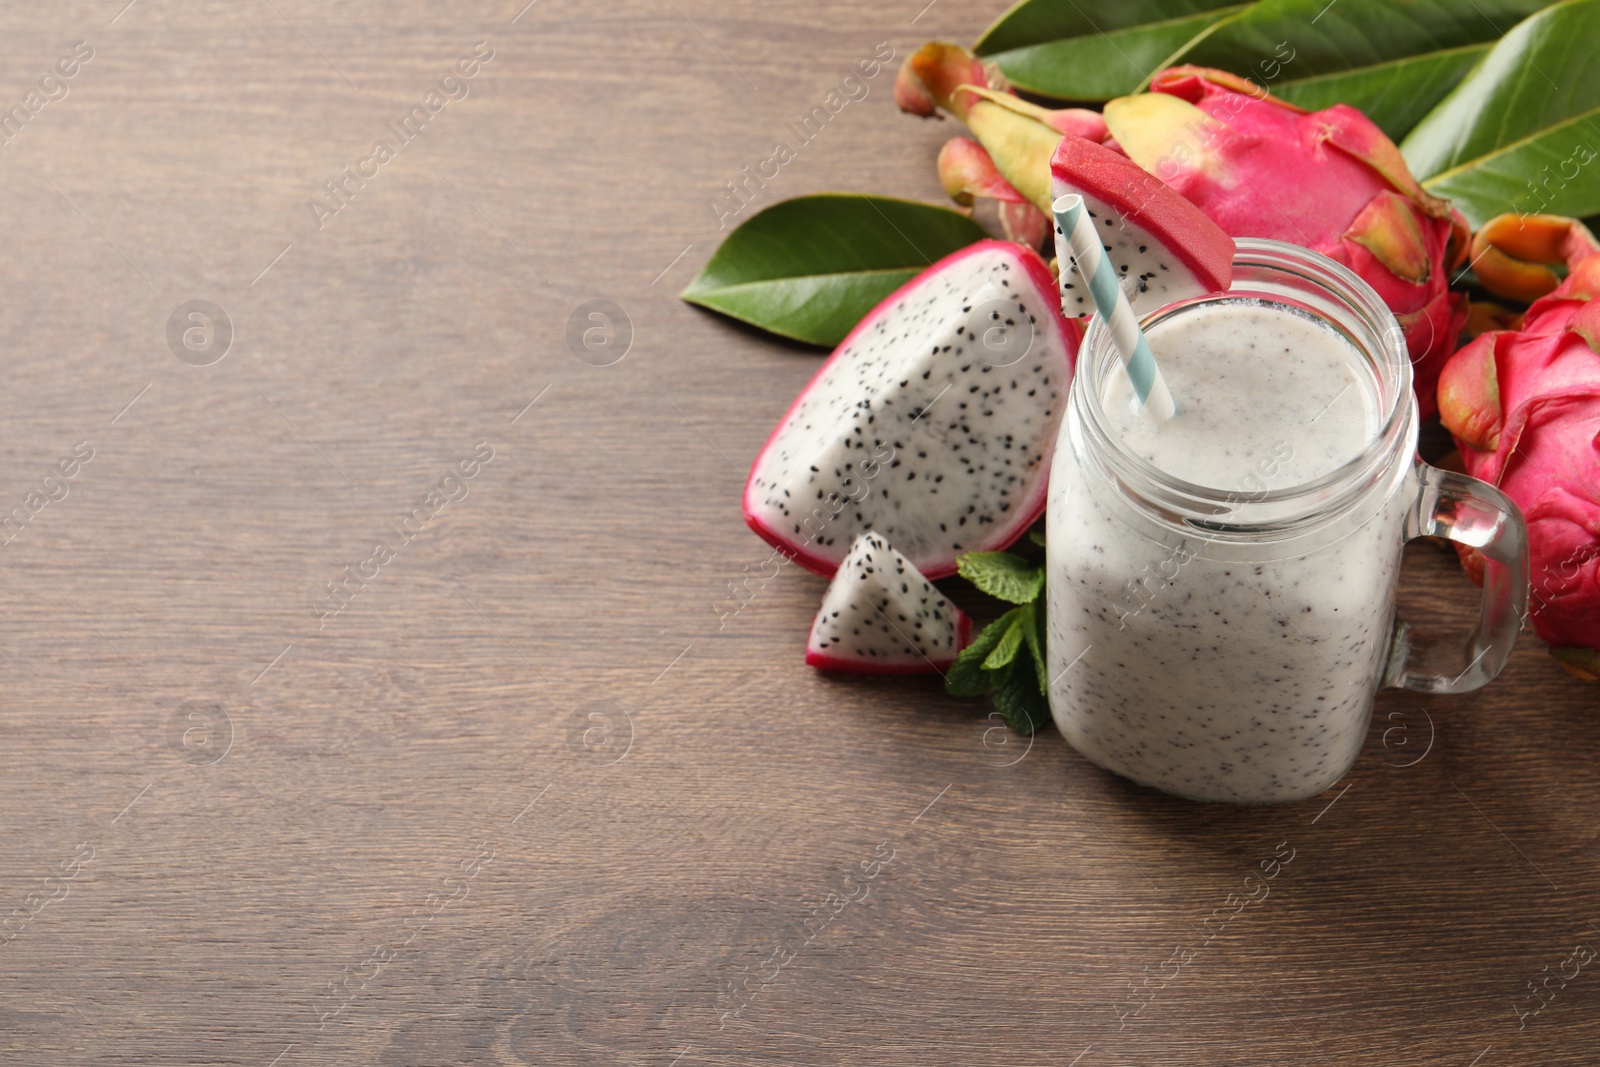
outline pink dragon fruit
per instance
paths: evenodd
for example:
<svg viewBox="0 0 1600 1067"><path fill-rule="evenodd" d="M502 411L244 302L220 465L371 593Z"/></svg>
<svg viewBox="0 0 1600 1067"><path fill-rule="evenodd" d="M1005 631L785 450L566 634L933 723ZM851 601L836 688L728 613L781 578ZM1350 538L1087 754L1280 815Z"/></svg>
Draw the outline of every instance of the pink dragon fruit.
<svg viewBox="0 0 1600 1067"><path fill-rule="evenodd" d="M1467 472L1500 488L1522 508L1528 526L1531 576L1530 620L1536 633L1550 645L1552 653L1577 676L1600 680L1600 253L1576 263L1564 283L1529 307L1521 330L1484 333L1462 348L1445 365L1438 382L1438 405L1442 421L1456 439ZM1482 559L1469 549L1462 556L1468 571L1481 580Z"/></svg>
<svg viewBox="0 0 1600 1067"><path fill-rule="evenodd" d="M1464 220L1444 201L1425 192L1410 173L1393 141L1356 109L1340 104L1312 114L1279 100L1244 79L1215 69L1179 66L1154 76L1150 92L1109 101L1103 115L1115 144L1143 168L1156 175L1204 211L1231 236L1275 239L1314 249L1346 265L1371 285L1400 320L1413 358L1417 396L1424 417L1432 416L1437 372L1454 349L1466 315L1465 297L1448 291L1449 273L1464 258L1469 232Z"/></svg>
<svg viewBox="0 0 1600 1067"><path fill-rule="evenodd" d="M985 240L947 256L902 286L866 315L817 372L772 434L752 466L742 503L747 524L788 558L821 575L833 576L860 532L881 534L929 579L955 574L960 554L1006 547L1025 532L1044 509L1049 466L1081 333L1075 321L1062 318L1054 279L1039 254L1012 242Z"/></svg>

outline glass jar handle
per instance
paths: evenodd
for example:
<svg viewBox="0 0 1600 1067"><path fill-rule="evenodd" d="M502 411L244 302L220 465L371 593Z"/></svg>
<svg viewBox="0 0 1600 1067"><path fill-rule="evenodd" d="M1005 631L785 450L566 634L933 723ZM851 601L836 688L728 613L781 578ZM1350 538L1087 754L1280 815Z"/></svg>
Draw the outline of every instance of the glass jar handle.
<svg viewBox="0 0 1600 1067"><path fill-rule="evenodd" d="M1479 550L1485 559L1483 591L1479 621L1462 646L1456 638L1414 638L1405 622L1397 619L1387 680L1390 685L1413 690L1440 693L1459 693L1478 689L1499 675L1509 657L1528 607L1528 556L1526 527L1519 508L1499 490L1479 480L1417 462L1419 486L1416 504L1406 521L1405 540L1434 535Z"/></svg>

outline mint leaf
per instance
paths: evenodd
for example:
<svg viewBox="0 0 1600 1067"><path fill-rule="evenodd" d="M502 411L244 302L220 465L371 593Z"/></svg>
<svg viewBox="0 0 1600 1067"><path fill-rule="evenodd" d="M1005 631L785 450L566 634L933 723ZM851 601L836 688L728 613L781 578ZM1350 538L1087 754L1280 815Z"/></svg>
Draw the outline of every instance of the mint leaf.
<svg viewBox="0 0 1600 1067"><path fill-rule="evenodd" d="M984 673L983 666L987 658L999 643L1009 627L1009 621L1005 616L983 629L969 646L960 653L955 662L946 673L945 680L946 691L951 695L961 697L977 697L982 695L995 683L992 675Z"/></svg>
<svg viewBox="0 0 1600 1067"><path fill-rule="evenodd" d="M1046 586L1044 569L1008 552L982 552L963 555L958 562L958 572L987 594L1017 604L984 629L967 649L962 651L946 675L946 691L952 695L972 697L987 693L1012 730L1029 737L1048 719L1045 608L1040 599Z"/></svg>
<svg viewBox="0 0 1600 1067"><path fill-rule="evenodd" d="M1046 546L1046 536L1043 528L1037 525L1029 529L1028 536L1029 540L1034 544L1042 548Z"/></svg>
<svg viewBox="0 0 1600 1067"><path fill-rule="evenodd" d="M1046 645L1046 606L1042 597L1030 605L1030 616L1025 634L1029 651L1035 665L1040 692L1047 696L1049 689L1048 667L1045 653Z"/></svg>
<svg viewBox="0 0 1600 1067"><path fill-rule="evenodd" d="M985 593L1015 604L1027 604L1038 596L1044 585L1044 568L1034 566L1022 558L1007 552L975 552L962 555L958 562L958 572Z"/></svg>
<svg viewBox="0 0 1600 1067"><path fill-rule="evenodd" d="M982 664L983 670L992 672L1010 665L1016 658L1025 640L1025 632L1033 628L1031 620L1031 605L1010 610L991 626L998 627L1005 623L1005 629L994 649Z"/></svg>
<svg viewBox="0 0 1600 1067"><path fill-rule="evenodd" d="M992 694L993 702L1011 728L1022 736L1030 736L1050 718L1047 701L1038 688L1035 678L1028 671L1014 670Z"/></svg>

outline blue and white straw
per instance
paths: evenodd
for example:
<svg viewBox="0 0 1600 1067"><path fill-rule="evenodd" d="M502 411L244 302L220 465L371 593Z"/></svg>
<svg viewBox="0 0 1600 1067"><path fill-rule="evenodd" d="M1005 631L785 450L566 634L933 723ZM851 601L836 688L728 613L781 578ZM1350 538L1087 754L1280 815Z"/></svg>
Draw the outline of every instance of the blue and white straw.
<svg viewBox="0 0 1600 1067"><path fill-rule="evenodd" d="M1175 413L1174 401L1158 368L1126 295L1121 287L1080 195L1072 194L1054 199L1052 206L1056 221L1056 247L1059 266L1062 271L1074 269L1087 286L1099 315L1107 325L1140 404L1160 421L1170 419Z"/></svg>

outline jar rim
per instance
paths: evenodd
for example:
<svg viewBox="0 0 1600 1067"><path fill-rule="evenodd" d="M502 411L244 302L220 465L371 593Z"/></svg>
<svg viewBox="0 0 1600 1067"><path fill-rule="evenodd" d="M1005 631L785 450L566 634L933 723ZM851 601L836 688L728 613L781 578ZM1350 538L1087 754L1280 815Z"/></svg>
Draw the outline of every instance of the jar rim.
<svg viewBox="0 0 1600 1067"><path fill-rule="evenodd" d="M1212 535L1254 537L1271 528L1286 531L1318 522L1342 511L1367 491L1401 452L1408 429L1415 435L1416 405L1412 390L1412 369L1403 332L1392 312L1367 282L1343 265L1313 250L1276 240L1247 238L1236 240L1235 283L1229 290L1168 304L1140 318L1143 330L1192 308L1222 300L1253 298L1297 308L1336 328L1358 351L1374 385L1379 414L1378 425L1359 453L1327 473L1309 481L1253 493L1243 501L1238 490L1199 484L1171 475L1128 448L1111 428L1101 401L1106 375L1125 373L1102 317L1095 315L1081 344L1072 390L1072 421L1093 440L1119 482L1168 522L1188 526L1200 524ZM1321 310L1268 287L1268 281L1240 278L1240 274L1277 274L1324 298ZM1345 315L1325 314L1336 309Z"/></svg>

